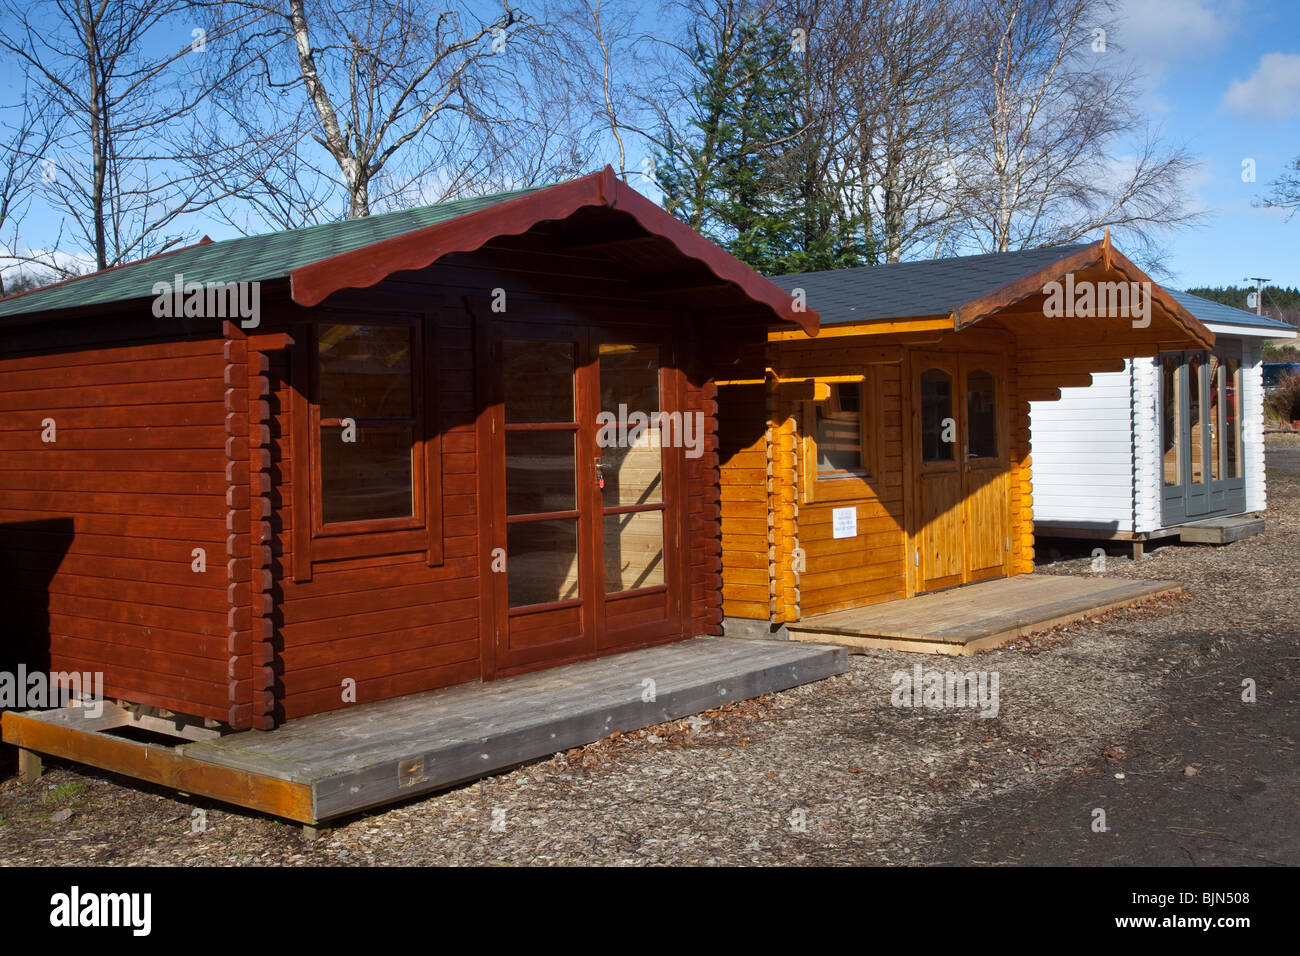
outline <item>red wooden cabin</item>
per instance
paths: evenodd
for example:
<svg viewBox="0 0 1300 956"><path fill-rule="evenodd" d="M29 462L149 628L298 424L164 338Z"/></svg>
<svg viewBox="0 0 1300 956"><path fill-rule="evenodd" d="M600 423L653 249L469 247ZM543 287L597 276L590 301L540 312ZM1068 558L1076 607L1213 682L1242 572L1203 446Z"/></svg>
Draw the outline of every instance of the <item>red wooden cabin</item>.
<svg viewBox="0 0 1300 956"><path fill-rule="evenodd" d="M200 244L0 302L0 556L6 632L0 666L103 672L106 697L229 728L268 728L283 720L346 706L720 631L721 585L715 370L746 345L761 348L769 325L788 321L815 333L818 317L604 170L569 183L266 236ZM598 412L679 415L619 445L601 441ZM693 447L669 430L696 415L703 428Z"/></svg>

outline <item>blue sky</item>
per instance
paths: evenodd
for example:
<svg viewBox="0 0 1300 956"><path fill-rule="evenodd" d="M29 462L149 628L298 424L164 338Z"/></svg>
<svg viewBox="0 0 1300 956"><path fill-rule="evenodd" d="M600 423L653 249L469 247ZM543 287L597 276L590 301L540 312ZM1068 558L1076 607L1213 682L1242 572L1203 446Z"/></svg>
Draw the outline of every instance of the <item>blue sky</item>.
<svg viewBox="0 0 1300 956"><path fill-rule="evenodd" d="M1197 203L1208 213L1205 225L1174 234L1167 243L1174 287L1241 284L1244 276L1263 276L1282 286L1300 286L1300 214L1288 222L1282 212L1252 207L1286 163L1300 154L1300 6L1295 0L1121 0L1126 20L1116 31L1124 51L1146 75L1145 113L1162 127L1167 138L1185 146L1201 164L1191 182ZM1255 160L1256 182L1243 182L1242 161Z"/></svg>

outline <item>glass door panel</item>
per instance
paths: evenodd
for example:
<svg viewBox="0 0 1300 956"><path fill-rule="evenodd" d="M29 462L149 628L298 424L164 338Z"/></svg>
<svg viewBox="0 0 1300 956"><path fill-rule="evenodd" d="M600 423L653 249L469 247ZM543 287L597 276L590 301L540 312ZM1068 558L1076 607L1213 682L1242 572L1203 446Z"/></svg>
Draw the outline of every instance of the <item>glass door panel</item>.
<svg viewBox="0 0 1300 956"><path fill-rule="evenodd" d="M664 550L663 447L665 440L676 443L683 438L683 413L661 415L661 348L658 344L603 342L597 347L600 384L597 479L602 503L605 592L609 594L664 585Z"/></svg>
<svg viewBox="0 0 1300 956"><path fill-rule="evenodd" d="M1203 483L1205 479L1205 459L1206 445L1203 425L1205 418L1203 405L1204 397L1202 374L1204 367L1204 358L1198 354L1188 362L1188 405L1190 436L1190 479L1193 484Z"/></svg>
<svg viewBox="0 0 1300 956"><path fill-rule="evenodd" d="M1217 481L1221 479L1221 468L1223 451L1221 444L1223 433L1223 414L1222 403L1223 399L1222 376L1223 370L1218 356L1211 353L1207 366L1208 387L1207 392L1206 444L1209 457L1210 480Z"/></svg>
<svg viewBox="0 0 1300 956"><path fill-rule="evenodd" d="M507 338L502 341L502 378L505 431L505 494L507 521L507 549L508 605L511 609L576 600L581 596L577 471L578 467L575 373L578 366L575 342Z"/></svg>
<svg viewBox="0 0 1300 956"><path fill-rule="evenodd" d="M1224 441L1226 478L1239 478L1242 474L1241 447L1239 430L1241 417L1238 405L1239 401L1238 383L1240 362L1236 359L1228 359L1224 366Z"/></svg>
<svg viewBox="0 0 1300 956"><path fill-rule="evenodd" d="M1180 399L1180 381L1181 355L1165 355L1161 361L1162 383L1162 424L1163 482L1165 486L1174 487L1183 484L1182 474L1181 447L1182 417Z"/></svg>

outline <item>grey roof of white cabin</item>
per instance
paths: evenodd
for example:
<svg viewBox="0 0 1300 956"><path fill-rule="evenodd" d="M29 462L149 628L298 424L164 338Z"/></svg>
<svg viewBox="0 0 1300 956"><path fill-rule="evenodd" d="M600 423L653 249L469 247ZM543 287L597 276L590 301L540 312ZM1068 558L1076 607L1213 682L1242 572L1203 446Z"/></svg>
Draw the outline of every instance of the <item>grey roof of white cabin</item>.
<svg viewBox="0 0 1300 956"><path fill-rule="evenodd" d="M1166 291L1196 318L1204 323L1239 326L1290 332L1297 332L1295 327L1283 322L1211 300L1185 291L1171 289L1166 287Z"/></svg>

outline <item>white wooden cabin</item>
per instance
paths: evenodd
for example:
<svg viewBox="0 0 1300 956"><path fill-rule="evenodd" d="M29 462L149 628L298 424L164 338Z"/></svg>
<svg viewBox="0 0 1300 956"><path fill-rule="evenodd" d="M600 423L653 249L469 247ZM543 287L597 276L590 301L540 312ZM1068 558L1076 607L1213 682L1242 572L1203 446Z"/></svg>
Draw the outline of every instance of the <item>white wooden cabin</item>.
<svg viewBox="0 0 1300 956"><path fill-rule="evenodd" d="M1094 374L1092 386L1061 389L1060 401L1031 403L1034 526L1037 536L1131 541L1138 557L1145 541L1178 535L1190 540L1222 540L1227 517L1264 512L1266 501L1263 433L1264 411L1261 354L1264 341L1296 337L1296 330L1288 325L1184 292L1166 290L1216 335L1213 351L1175 352L1128 360L1123 371ZM1204 537L1205 528L1213 528L1219 537Z"/></svg>

